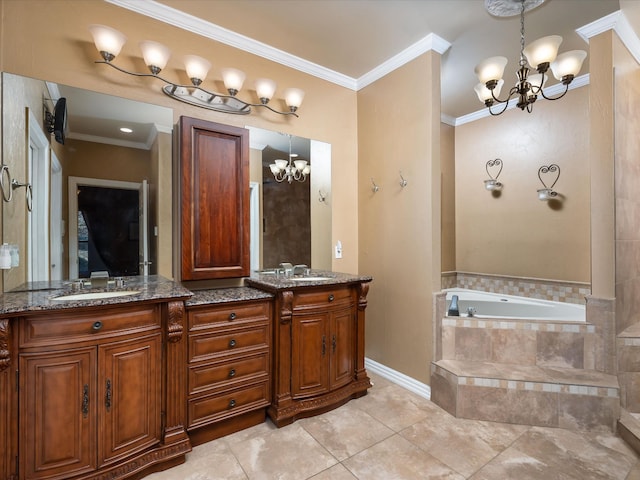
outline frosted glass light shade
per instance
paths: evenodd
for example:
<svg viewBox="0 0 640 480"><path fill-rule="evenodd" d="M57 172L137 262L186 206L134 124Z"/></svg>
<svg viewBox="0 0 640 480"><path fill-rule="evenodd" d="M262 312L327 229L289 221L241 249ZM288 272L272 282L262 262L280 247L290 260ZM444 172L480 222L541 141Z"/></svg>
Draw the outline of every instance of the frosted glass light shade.
<svg viewBox="0 0 640 480"><path fill-rule="evenodd" d="M524 54L530 66L535 67L543 63L552 63L556 58L559 47L562 41L562 37L557 35L551 35L539 39L526 46L524 50Z"/></svg>
<svg viewBox="0 0 640 480"><path fill-rule="evenodd" d="M294 111L299 108L303 101L305 94L303 90L296 88L289 88L284 91L285 101L288 107Z"/></svg>
<svg viewBox="0 0 640 480"><path fill-rule="evenodd" d="M263 103L267 103L273 96L275 92L276 88L276 84L273 80L265 78L261 78L256 80L255 84L257 96Z"/></svg>
<svg viewBox="0 0 640 480"><path fill-rule="evenodd" d="M184 58L185 69L188 76L195 85L199 85L206 77L211 67L211 63L207 60L201 57L194 55L186 55Z"/></svg>
<svg viewBox="0 0 640 480"><path fill-rule="evenodd" d="M105 52L112 57L106 61L109 61L116 57L120 52L127 39L125 35L118 31L110 27L96 24L92 24L88 28L93 37L95 46L100 53Z"/></svg>
<svg viewBox="0 0 640 480"><path fill-rule="evenodd" d="M310 174L310 165L306 165L303 169L302 172L305 176L306 175Z"/></svg>
<svg viewBox="0 0 640 480"><path fill-rule="evenodd" d="M484 103L488 100L493 100L492 93L483 83L478 83L474 88L475 91L480 101ZM497 84L493 91L493 95L496 97L499 97L501 89L504 84L504 80L500 79Z"/></svg>
<svg viewBox="0 0 640 480"><path fill-rule="evenodd" d="M166 46L154 41L142 41L140 45L145 63L154 74L160 72L166 65L170 56L170 51Z"/></svg>
<svg viewBox="0 0 640 480"><path fill-rule="evenodd" d="M505 67L507 63L507 58L502 56L496 56L485 59L475 67L475 72L481 83L485 84L489 81L494 80L498 81L498 80L502 79Z"/></svg>
<svg viewBox="0 0 640 480"><path fill-rule="evenodd" d="M287 167L288 163L286 160L280 159L278 159L274 161L276 166L279 170L283 170Z"/></svg>
<svg viewBox="0 0 640 480"><path fill-rule="evenodd" d="M536 93L539 92L539 89L544 88L544 84L545 84L548 78L548 76L544 76L544 80L542 74L533 74L528 77L527 81L531 84L532 88Z"/></svg>
<svg viewBox="0 0 640 480"><path fill-rule="evenodd" d="M296 169L300 171L303 171L307 164L307 161L303 160L295 160L294 163Z"/></svg>
<svg viewBox="0 0 640 480"><path fill-rule="evenodd" d="M225 68L221 70L225 87L232 95L234 95L241 90L245 79L247 75L242 71L237 69L231 68Z"/></svg>
<svg viewBox="0 0 640 480"><path fill-rule="evenodd" d="M276 164L270 164L269 167L271 171L271 173L275 175L279 173L280 171L280 170Z"/></svg>
<svg viewBox="0 0 640 480"><path fill-rule="evenodd" d="M567 75L576 75L578 74L587 55L586 51L578 50L572 50L564 53L558 56L555 61L550 65L554 76L557 80L562 80L563 77Z"/></svg>

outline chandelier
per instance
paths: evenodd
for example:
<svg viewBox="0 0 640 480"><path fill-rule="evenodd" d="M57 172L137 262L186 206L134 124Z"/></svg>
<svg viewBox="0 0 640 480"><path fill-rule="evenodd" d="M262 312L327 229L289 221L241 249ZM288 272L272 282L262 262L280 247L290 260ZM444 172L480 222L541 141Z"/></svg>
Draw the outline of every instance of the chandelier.
<svg viewBox="0 0 640 480"><path fill-rule="evenodd" d="M540 5L544 0L485 0L485 7L490 14L503 17L512 16L520 9L520 53L519 68L517 72L517 83L509 90L508 97L503 100L498 99L504 82L502 78L507 61L505 57L497 56L486 59L476 66L475 72L480 81L474 89L480 101L484 103L492 115L501 115L506 109L511 98L517 98L517 107L530 113L533 105L539 95L548 100L558 100L566 94L571 83L580 70L587 53L581 50L568 51L560 55L556 54L563 37L556 35L546 36L535 41L525 47L524 13ZM549 67L553 74L565 87L564 91L556 97L549 97L542 91L548 78ZM496 103L504 104L501 110L496 112L490 108ZM530 69L533 65L538 73L529 75Z"/></svg>
<svg viewBox="0 0 640 480"><path fill-rule="evenodd" d="M299 116L296 112L304 99L304 91L297 88L289 88L284 91L284 98L289 111L279 111L268 105L276 91L276 84L273 80L264 78L256 80L255 85L256 93L260 103L250 103L236 97L243 85L245 78L244 72L231 68L222 69L223 80L228 94L221 94L207 90L201 86L211 67L211 63L204 58L194 55L188 55L184 57L185 69L192 85L177 84L159 76L159 74L166 65L170 56L170 50L165 46L155 41L142 41L140 46L144 60L151 73L141 73L128 71L111 63L120 52L126 40L126 36L113 28L102 25L90 25L89 29L93 37L95 45L103 59L94 63L105 64L123 73L139 77L153 77L166 83L161 90L167 95L177 100L196 106L225 113L240 114L250 114L252 107L263 107L277 114Z"/></svg>
<svg viewBox="0 0 640 480"><path fill-rule="evenodd" d="M298 160L292 160L298 156L292 153L292 135L288 133L289 143L289 160L276 159L273 164L268 165L276 181L280 183L286 179L290 185L294 180L300 182L304 182L310 173L310 166L306 160L296 159Z"/></svg>

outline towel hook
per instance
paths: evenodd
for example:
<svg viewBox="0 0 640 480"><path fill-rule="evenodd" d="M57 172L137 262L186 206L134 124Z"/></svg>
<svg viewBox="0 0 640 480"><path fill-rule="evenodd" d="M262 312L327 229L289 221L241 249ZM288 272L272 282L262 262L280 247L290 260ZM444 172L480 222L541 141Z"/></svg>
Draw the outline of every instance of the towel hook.
<svg viewBox="0 0 640 480"><path fill-rule="evenodd" d="M406 179L403 176L401 171L399 171L399 173L401 180L399 183L402 188L406 187L408 183Z"/></svg>
<svg viewBox="0 0 640 480"><path fill-rule="evenodd" d="M326 203L326 200L327 194L325 193L320 189L319 190L319 202L324 203Z"/></svg>
<svg viewBox="0 0 640 480"><path fill-rule="evenodd" d="M375 193L379 191L380 189L380 188L375 182L373 178L374 177L371 177L371 181L373 186L372 187L372 191Z"/></svg>

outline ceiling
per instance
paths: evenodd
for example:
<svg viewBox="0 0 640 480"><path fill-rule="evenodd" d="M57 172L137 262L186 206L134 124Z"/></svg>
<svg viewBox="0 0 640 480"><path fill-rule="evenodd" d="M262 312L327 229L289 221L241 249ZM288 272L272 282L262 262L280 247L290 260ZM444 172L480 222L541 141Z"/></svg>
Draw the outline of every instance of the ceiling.
<svg viewBox="0 0 640 480"><path fill-rule="evenodd" d="M154 2L201 19L350 78L356 81L433 32L452 46L442 55L442 113L455 118L484 108L472 90L478 79L474 73L475 64L488 57L501 54L509 59L505 73L507 80L511 74L514 80L519 58L520 40L520 15L507 18L492 17L485 9L483 0L160 0ZM620 0L548 0L525 15L525 36L527 43L545 35L560 34L564 40L560 52L576 49L588 50L588 46L575 30L620 9ZM132 0L114 0L123 7ZM588 59L580 74L588 72ZM500 0L509 4L515 0ZM557 82L553 78L547 86Z"/></svg>

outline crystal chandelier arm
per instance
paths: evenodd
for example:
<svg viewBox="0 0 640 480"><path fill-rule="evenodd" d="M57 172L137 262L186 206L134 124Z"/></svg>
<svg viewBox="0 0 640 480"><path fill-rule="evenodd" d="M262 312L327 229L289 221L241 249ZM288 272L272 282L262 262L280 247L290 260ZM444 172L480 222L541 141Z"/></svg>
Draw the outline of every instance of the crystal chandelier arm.
<svg viewBox="0 0 640 480"><path fill-rule="evenodd" d="M193 85L185 85L177 84L162 77L156 74L150 73L142 73L129 71L118 66L108 61L94 61L98 64L105 64L123 73L138 77L151 77L159 80L172 87L169 91L162 89L166 94L177 100L184 101L180 96L175 95L176 90L181 89L191 89L198 90L210 96L209 102L206 103L186 102L201 107L216 110L216 108L208 107L207 103L211 103L212 100L217 98L222 99L230 99L243 105L238 111L224 110L217 110L229 113L249 113L251 107L264 107L275 113L283 115L290 115L300 117L297 113L290 111L279 111L266 104L260 103L250 103L231 95L227 95L209 91L199 86Z"/></svg>

